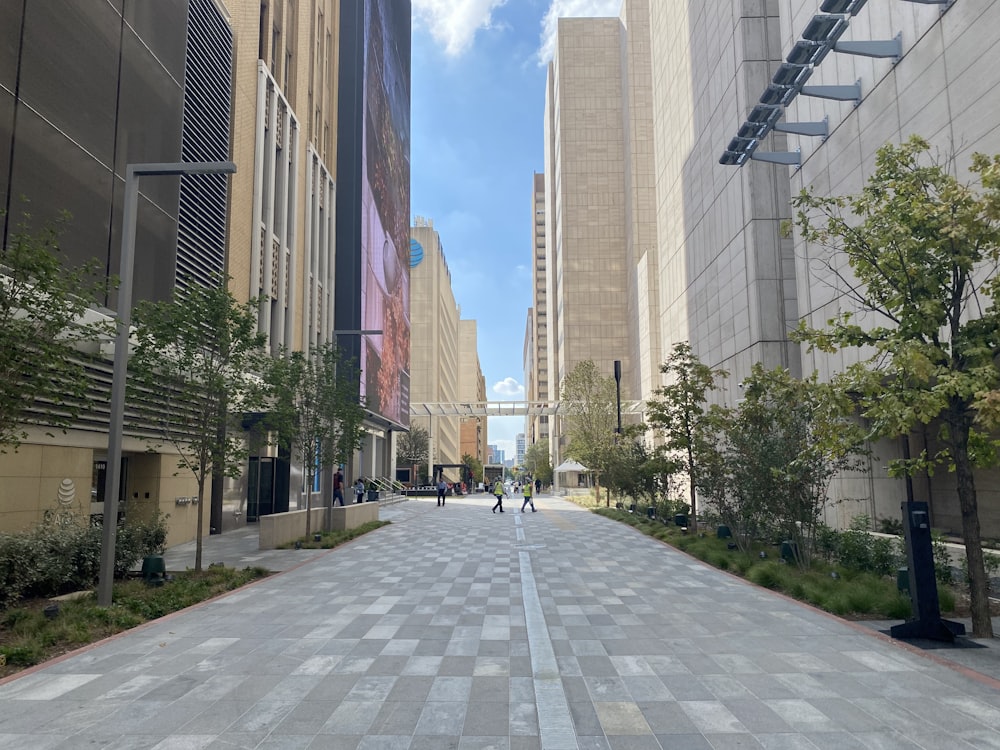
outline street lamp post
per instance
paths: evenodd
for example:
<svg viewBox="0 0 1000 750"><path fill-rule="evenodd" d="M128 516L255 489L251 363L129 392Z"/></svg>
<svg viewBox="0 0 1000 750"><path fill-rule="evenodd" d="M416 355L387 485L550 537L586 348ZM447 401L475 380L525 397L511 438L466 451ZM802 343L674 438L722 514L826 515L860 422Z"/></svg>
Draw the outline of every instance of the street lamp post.
<svg viewBox="0 0 1000 750"><path fill-rule="evenodd" d="M232 162L177 162L173 163L146 163L128 164L126 168L120 264L120 279L108 442L108 457L105 484L101 556L98 589L98 604L105 607L112 604L118 505L122 456L122 433L132 306L132 294L138 190L138 178L142 176L200 174L234 174L237 166Z"/></svg>
<svg viewBox="0 0 1000 750"><path fill-rule="evenodd" d="M617 427L616 432L619 436L622 432L621 413L621 395L620 391L621 377L621 360L614 360L614 376L616 384L617 418Z"/></svg>

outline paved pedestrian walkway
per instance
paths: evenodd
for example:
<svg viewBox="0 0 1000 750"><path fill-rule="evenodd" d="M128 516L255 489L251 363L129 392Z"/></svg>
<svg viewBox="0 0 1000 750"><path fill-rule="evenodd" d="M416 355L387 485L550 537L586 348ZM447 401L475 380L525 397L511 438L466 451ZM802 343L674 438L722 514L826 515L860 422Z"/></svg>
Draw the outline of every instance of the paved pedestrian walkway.
<svg viewBox="0 0 1000 750"><path fill-rule="evenodd" d="M0 683L0 747L69 750L334 749L425 750L716 749L1000 748L1000 693L996 682L954 669L926 655L722 573L616 523L553 497L537 498L538 513L519 514L513 498L503 514L490 514L491 495L450 498L443 509L431 497L381 509L392 524L333 551L268 553L286 572ZM256 551L232 537L226 555L209 539L204 560L238 564ZM168 554L168 567L185 554L183 549Z"/></svg>

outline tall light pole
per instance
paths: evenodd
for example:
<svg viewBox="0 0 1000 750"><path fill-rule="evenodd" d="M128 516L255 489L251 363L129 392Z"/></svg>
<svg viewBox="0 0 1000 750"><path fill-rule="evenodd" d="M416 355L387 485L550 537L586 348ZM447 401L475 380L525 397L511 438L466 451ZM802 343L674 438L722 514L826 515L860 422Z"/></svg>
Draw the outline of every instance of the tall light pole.
<svg viewBox="0 0 1000 750"><path fill-rule="evenodd" d="M139 163L126 165L120 264L120 279L108 443L108 458L105 483L101 557L98 588L98 605L109 607L112 603L118 506L122 457L122 436L132 305L132 294L138 190L138 180L140 176L200 174L234 174L237 166L232 162L177 162L173 163Z"/></svg>
<svg viewBox="0 0 1000 750"><path fill-rule="evenodd" d="M616 431L617 435L620 435L622 431L621 412L621 391L620 387L621 381L621 360L614 360L614 376L616 384L617 418L617 427Z"/></svg>

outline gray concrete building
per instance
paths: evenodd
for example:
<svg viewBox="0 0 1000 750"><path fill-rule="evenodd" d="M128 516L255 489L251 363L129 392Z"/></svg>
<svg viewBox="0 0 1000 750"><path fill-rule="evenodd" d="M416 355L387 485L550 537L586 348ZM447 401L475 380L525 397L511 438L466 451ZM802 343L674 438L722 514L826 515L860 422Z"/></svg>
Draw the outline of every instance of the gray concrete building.
<svg viewBox="0 0 1000 750"><path fill-rule="evenodd" d="M593 359L608 375L614 359L623 360L623 398L646 399L662 381L658 366L676 343L688 341L701 361L731 373L712 399L733 406L739 398L737 386L755 363L828 378L851 363L851 356L808 353L789 341L789 332L802 320L816 325L852 305L791 225L790 197L805 188L829 197L857 192L872 172L877 148L919 133L943 153L954 153L954 168L960 176L975 152L1000 153L1000 68L986 64L996 49L1000 6L987 0L939 2L839 0L761 0L672 3L624 0L619 18L560 19L555 54L548 73L545 116L546 311L550 333L546 348L536 347L535 372L547 366L554 399L562 379L578 360ZM895 518L904 487L886 474L885 462L899 454L897 444L879 444L869 473L838 480L828 520L841 525L858 513ZM938 528L959 528L961 519L947 474L919 482L918 495L932 501ZM788 127L773 128L755 144L753 157L726 157L753 129L743 125L769 96L777 96L774 118ZM984 534L1000 534L1000 501L989 482L981 491ZM781 76L808 78L809 88L786 98ZM553 428L553 461L560 460L559 424ZM829 54L800 58L829 40Z"/></svg>

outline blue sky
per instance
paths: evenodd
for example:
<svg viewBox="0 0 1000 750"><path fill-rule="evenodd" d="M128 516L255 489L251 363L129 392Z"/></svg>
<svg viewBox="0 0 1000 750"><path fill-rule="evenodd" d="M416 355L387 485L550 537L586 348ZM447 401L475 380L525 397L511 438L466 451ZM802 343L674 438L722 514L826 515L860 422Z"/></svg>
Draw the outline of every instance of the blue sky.
<svg viewBox="0 0 1000 750"><path fill-rule="evenodd" d="M462 318L477 320L479 351L489 401L524 400L523 346L527 311L531 305L532 173L543 171L543 117L546 64L550 58L556 17L618 16L621 0L413 0L411 159L411 214L432 220L441 238ZM524 431L524 417L490 418L488 438L513 456L515 435Z"/></svg>

